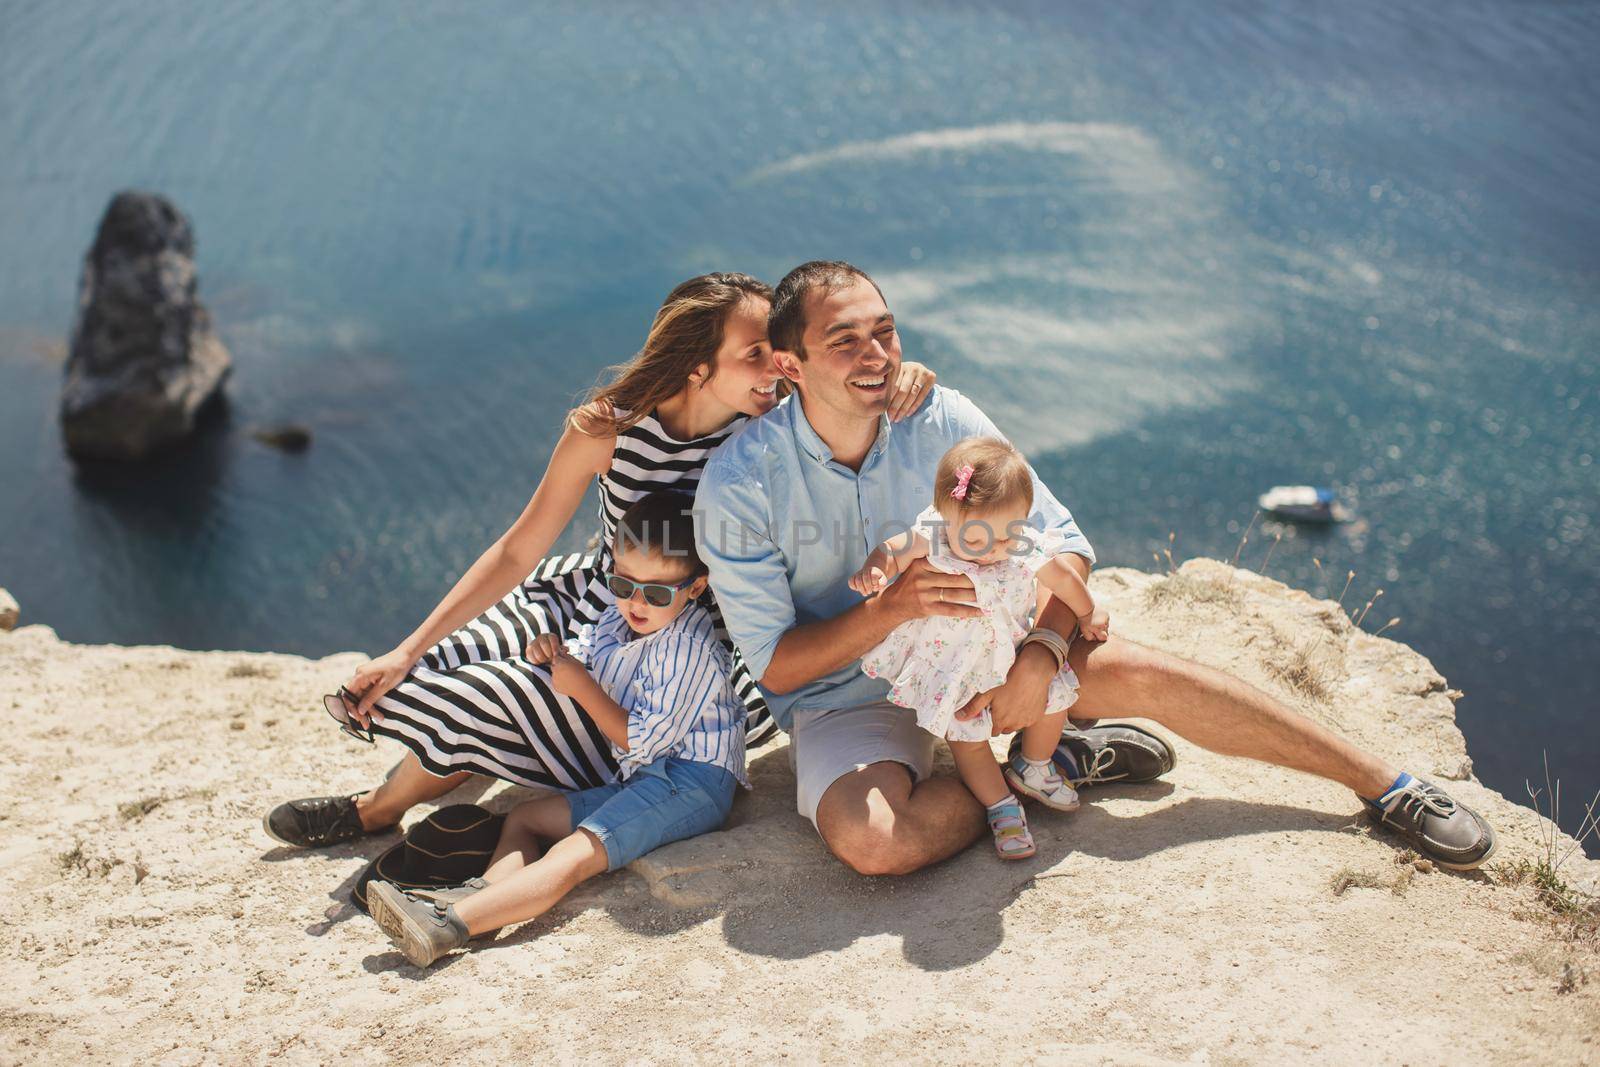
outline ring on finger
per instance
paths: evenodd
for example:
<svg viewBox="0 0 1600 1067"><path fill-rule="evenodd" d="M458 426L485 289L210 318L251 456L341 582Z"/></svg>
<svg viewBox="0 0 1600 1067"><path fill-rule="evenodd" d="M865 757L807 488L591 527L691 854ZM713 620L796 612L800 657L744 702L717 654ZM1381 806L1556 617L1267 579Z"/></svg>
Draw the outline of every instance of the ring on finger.
<svg viewBox="0 0 1600 1067"><path fill-rule="evenodd" d="M940 588L938 594L938 599L942 604L945 600L944 592L943 588Z"/></svg>

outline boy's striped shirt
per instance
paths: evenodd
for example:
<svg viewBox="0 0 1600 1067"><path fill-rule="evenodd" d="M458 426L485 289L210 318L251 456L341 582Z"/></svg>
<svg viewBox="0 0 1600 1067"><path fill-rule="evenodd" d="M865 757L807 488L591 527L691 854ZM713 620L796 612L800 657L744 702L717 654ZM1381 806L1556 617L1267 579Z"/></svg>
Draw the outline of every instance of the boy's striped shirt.
<svg viewBox="0 0 1600 1067"><path fill-rule="evenodd" d="M629 751L617 751L619 780L624 780L640 767L667 756L724 767L748 788L745 766L745 706L733 690L731 655L717 638L715 623L709 612L697 602L686 607L668 626L650 635L636 636L613 604L593 626L586 626L568 643L574 655L584 662L603 689L628 713Z"/></svg>

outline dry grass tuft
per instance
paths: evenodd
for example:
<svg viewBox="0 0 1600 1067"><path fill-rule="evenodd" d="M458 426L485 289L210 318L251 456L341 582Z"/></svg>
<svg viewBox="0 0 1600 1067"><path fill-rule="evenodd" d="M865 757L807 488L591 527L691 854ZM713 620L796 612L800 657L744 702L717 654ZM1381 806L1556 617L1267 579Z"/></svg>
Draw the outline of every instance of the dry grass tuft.
<svg viewBox="0 0 1600 1067"><path fill-rule="evenodd" d="M65 874L79 873L96 877L105 877L116 863L104 857L91 856L85 852L83 842L80 840L75 842L71 849L61 853L56 858L58 868Z"/></svg>
<svg viewBox="0 0 1600 1067"><path fill-rule="evenodd" d="M1584 841L1591 836L1600 836L1600 791L1587 803L1577 831L1568 842L1563 842L1558 828L1560 815L1560 781L1551 782L1547 756L1544 769L1546 786L1537 790L1528 782L1525 786L1537 816L1542 852L1536 859L1521 858L1515 862L1504 862L1488 867L1488 872L1501 885L1531 887L1539 912L1524 917L1544 920L1556 928L1563 941L1600 952L1600 897L1571 886L1562 876L1563 865L1582 849ZM1567 976L1573 989L1587 977L1581 968Z"/></svg>
<svg viewBox="0 0 1600 1067"><path fill-rule="evenodd" d="M226 678L273 678L277 676L278 671L274 667L243 662L230 666L225 673Z"/></svg>
<svg viewBox="0 0 1600 1067"><path fill-rule="evenodd" d="M164 804L169 798L163 795L153 795L120 804L117 809L119 817L125 822L130 822L139 820Z"/></svg>
<svg viewBox="0 0 1600 1067"><path fill-rule="evenodd" d="M132 873L134 884L139 884L149 875L149 869L137 855L131 861L112 856L92 855L86 852L82 840L76 840L72 848L56 855L56 865L66 875L76 874L96 878L107 878L113 870L127 864Z"/></svg>
<svg viewBox="0 0 1600 1067"><path fill-rule="evenodd" d="M1513 961L1529 967L1536 975L1552 983L1557 994L1570 994L1587 984L1596 974L1594 961L1582 959L1572 945L1544 945L1517 952L1509 958Z"/></svg>
<svg viewBox="0 0 1600 1067"><path fill-rule="evenodd" d="M82 841L76 841L71 849L59 853L56 858L58 868L66 873L84 869L87 863L87 858L83 850L83 845Z"/></svg>
<svg viewBox="0 0 1600 1067"><path fill-rule="evenodd" d="M215 788L206 787L170 795L162 794L148 796L119 804L117 810L119 816L125 823L139 820L166 804L190 800L209 800L215 796Z"/></svg>
<svg viewBox="0 0 1600 1067"><path fill-rule="evenodd" d="M1326 703L1331 700L1338 680L1339 667L1329 649L1313 642L1288 646L1281 657L1275 657L1266 663L1267 669L1297 693L1317 702Z"/></svg>
<svg viewBox="0 0 1600 1067"><path fill-rule="evenodd" d="M1382 874L1345 867L1336 872L1329 884L1334 896L1341 896L1351 888L1362 888L1385 889L1397 896L1404 895L1409 888L1416 873L1415 869L1407 863L1392 877L1386 877Z"/></svg>
<svg viewBox="0 0 1600 1067"><path fill-rule="evenodd" d="M1145 593L1146 605L1155 609L1211 604L1228 608L1237 608L1243 604L1242 591L1232 584L1181 573L1173 573L1150 586Z"/></svg>
<svg viewBox="0 0 1600 1067"><path fill-rule="evenodd" d="M1600 899L1570 886L1545 859L1533 860L1524 858L1514 862L1505 862L1493 865L1487 870L1497 883L1506 886L1531 888L1538 912L1525 913L1523 917L1544 922L1552 927L1563 941L1600 951Z"/></svg>

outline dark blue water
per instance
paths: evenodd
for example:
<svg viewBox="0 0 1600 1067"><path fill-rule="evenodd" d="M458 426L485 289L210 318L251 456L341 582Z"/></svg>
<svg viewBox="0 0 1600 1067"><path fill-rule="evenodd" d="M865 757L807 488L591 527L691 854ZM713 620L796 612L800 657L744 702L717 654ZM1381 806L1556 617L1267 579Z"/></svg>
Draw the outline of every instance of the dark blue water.
<svg viewBox="0 0 1600 1067"><path fill-rule="evenodd" d="M610 6L251 3L104 5L61 1L0 6L0 578L35 619L74 639L294 651L381 650L408 631L531 493L572 397L638 344L658 300L677 279L708 269L742 269L771 279L811 256L848 257L877 274L906 329L907 348L981 403L1030 453L1111 563L1145 565L1175 530L1179 554L1232 555L1260 490L1279 482L1332 482L1358 507L1361 522L1323 534L1288 530L1268 572L1331 595L1355 569L1349 604L1385 590L1374 612L1467 692L1458 713L1482 778L1514 796L1547 751L1569 797L1600 786L1597 360L1600 282L1600 13L1575 3L912 5ZM193 217L205 297L236 360L229 415L192 449L149 472L76 473L60 452L53 410L80 257L110 194L127 186L164 191ZM243 431L282 419L309 423L317 442L304 457L267 451ZM1259 567L1268 543L1255 533L1243 559Z"/></svg>

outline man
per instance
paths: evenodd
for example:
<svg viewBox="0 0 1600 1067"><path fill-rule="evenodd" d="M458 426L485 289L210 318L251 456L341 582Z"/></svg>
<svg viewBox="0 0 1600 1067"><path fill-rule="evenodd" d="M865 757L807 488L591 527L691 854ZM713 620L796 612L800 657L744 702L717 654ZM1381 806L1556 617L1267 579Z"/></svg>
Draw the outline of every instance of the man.
<svg viewBox="0 0 1600 1067"><path fill-rule="evenodd" d="M861 270L842 262L809 262L793 270L776 288L768 332L779 368L795 385L795 395L726 442L707 465L697 493L698 540L729 631L792 743L799 807L840 860L864 875L907 873L955 854L984 832L983 809L956 779L929 777L935 738L916 726L914 714L887 702L887 684L862 675L858 659L901 623L924 615L975 615L970 580L916 562L886 590L864 602L845 585L879 539L905 528L929 502L936 463L947 448L969 435L1000 436L991 422L958 392L937 388L914 415L892 425L884 412L901 353L895 321L878 286ZM1337 781L1352 789L1419 851L1446 867L1469 870L1487 861L1496 841L1487 823L1439 789L1398 771L1241 681L1114 636L1105 643L1073 642L1067 658L1080 681L1076 720L1131 715L1151 719L1213 752L1258 759ZM997 733L1018 731L1043 714L1047 689L1076 620L1064 604L1049 602L1001 688L974 697L964 716L989 708ZM1087 578L1093 553L1067 512L1035 477L1034 525L1063 532L1074 568Z"/></svg>

